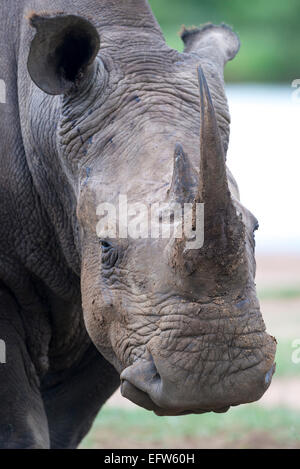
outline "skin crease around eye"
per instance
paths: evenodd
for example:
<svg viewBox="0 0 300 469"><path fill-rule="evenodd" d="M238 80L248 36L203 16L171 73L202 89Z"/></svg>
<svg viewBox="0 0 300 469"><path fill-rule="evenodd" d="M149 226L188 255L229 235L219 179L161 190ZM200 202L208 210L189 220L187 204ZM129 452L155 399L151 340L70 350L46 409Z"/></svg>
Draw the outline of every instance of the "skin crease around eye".
<svg viewBox="0 0 300 469"><path fill-rule="evenodd" d="M108 250L113 248L113 246L108 242L104 240L100 240L100 243L102 248L105 252L108 251Z"/></svg>
<svg viewBox="0 0 300 469"><path fill-rule="evenodd" d="M104 240L101 240L100 242L102 249L102 263L104 267L108 268L112 268L116 263L118 259L118 253L117 249L113 247L113 245L108 242Z"/></svg>

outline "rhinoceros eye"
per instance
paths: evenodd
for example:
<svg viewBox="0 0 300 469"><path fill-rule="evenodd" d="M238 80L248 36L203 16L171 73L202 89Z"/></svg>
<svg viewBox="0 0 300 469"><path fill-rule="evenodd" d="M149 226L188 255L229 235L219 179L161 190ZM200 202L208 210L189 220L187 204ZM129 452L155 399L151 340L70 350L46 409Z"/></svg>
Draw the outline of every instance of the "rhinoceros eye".
<svg viewBox="0 0 300 469"><path fill-rule="evenodd" d="M102 259L101 257L103 267L106 268L112 268L116 263L118 259L118 252L116 248L109 242L105 240L100 240L100 243L102 251Z"/></svg>

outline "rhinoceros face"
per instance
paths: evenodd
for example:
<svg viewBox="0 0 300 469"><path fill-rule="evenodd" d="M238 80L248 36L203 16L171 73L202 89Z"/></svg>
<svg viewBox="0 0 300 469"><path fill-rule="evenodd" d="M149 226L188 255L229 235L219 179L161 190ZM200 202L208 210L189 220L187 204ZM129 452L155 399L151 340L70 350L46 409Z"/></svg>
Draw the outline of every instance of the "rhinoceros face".
<svg viewBox="0 0 300 469"><path fill-rule="evenodd" d="M216 54L216 69L204 55L201 61L197 54L181 54L150 41L147 35L125 48L107 47L96 60L99 43L98 33L88 21L78 17L43 18L34 16L31 21L38 31L31 48L29 71L36 84L47 93L63 94L58 145L61 159L77 197L77 217L80 230L83 311L88 332L99 350L121 372L122 394L137 404L162 415L226 411L230 406L258 400L269 386L274 370L275 340L266 333L255 289L254 232L258 224L253 215L240 204L234 180L226 168L225 160L228 117L219 69L238 49L235 35L225 27L207 27L194 33L198 49L204 40L204 50L211 41ZM147 223L156 213L159 226L167 213L178 210L178 206L191 217L191 231L177 232L178 220L174 215L173 228L179 236L154 236ZM49 34L52 40L52 55L42 54L40 45ZM199 217L198 206L204 208L204 226ZM192 50L191 37L186 37L187 49ZM141 209L146 207L149 215L141 217ZM79 55L70 54L75 44ZM183 229L188 223L188 218L184 218Z"/></svg>

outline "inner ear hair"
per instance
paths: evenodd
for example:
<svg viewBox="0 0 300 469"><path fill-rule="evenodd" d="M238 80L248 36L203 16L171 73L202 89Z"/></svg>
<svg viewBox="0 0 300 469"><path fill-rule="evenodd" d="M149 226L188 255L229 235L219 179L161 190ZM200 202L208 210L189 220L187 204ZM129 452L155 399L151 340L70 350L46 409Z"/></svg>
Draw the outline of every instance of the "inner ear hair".
<svg viewBox="0 0 300 469"><path fill-rule="evenodd" d="M31 13L29 17L30 24L37 32L31 44L28 62L28 70L32 79L38 87L42 89L46 93L55 95L67 93L75 83L86 74L94 62L100 47L100 40L99 35L96 29L90 21L82 17L74 15L63 15L61 12L54 15Z"/></svg>

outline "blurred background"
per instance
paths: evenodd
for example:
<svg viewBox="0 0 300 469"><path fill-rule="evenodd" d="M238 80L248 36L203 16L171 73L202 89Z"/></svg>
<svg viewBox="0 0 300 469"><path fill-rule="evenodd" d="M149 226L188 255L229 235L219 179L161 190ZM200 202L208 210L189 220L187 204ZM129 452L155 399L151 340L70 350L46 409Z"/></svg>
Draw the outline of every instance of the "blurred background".
<svg viewBox="0 0 300 469"><path fill-rule="evenodd" d="M227 93L232 117L231 138L228 156L228 164L239 184L242 202L255 214L261 224L257 236L257 285L263 314L269 332L278 340L277 371L270 388L260 402L232 409L225 415L208 414L199 416L160 418L135 406L121 397L118 393L107 403L82 447L87 448L300 448L300 84L300 0L253 0L249 2L237 0L149 0L154 12L164 32L168 45L179 50L183 48L178 32L182 25L195 26L208 22L230 24L240 36L242 47L236 59L227 65L226 72Z"/></svg>

